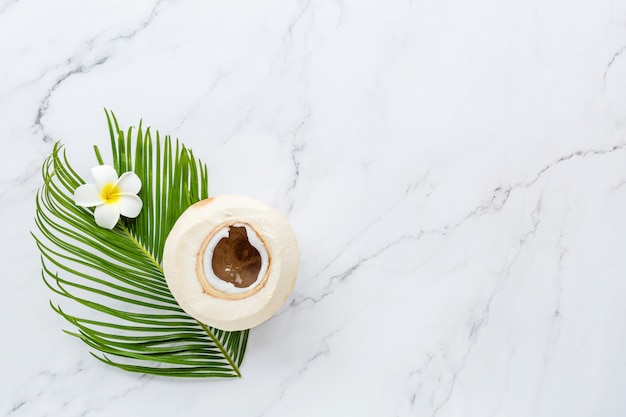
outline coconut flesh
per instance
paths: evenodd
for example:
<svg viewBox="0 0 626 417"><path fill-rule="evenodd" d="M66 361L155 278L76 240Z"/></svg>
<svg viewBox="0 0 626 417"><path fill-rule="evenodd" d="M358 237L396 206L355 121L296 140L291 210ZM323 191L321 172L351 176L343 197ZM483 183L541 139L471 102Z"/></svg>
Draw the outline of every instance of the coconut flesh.
<svg viewBox="0 0 626 417"><path fill-rule="evenodd" d="M221 196L207 199L190 206L178 219L166 240L163 257L163 268L168 287L181 307L194 318L210 326L229 331L248 329L261 323L270 318L286 300L294 286L298 268L298 251L295 235L287 220L279 213L270 207L252 198L241 196Z"/></svg>

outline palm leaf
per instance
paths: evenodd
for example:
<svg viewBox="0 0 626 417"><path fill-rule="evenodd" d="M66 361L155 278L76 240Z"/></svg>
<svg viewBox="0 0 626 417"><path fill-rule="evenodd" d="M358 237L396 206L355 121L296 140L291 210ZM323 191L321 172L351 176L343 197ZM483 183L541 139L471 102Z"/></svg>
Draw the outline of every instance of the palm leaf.
<svg viewBox="0 0 626 417"><path fill-rule="evenodd" d="M67 312L58 305L51 303L52 308L69 322L75 330L65 332L82 340L92 349L92 355L103 362L128 371L179 377L239 377L249 331L227 332L209 327L188 316L179 306L169 291L163 275L161 262L165 240L176 220L189 205L208 197L206 166L197 160L190 150L168 136L164 138L139 125L135 133L131 127L125 132L120 129L114 115L106 111L111 141L113 165L119 174L133 170L143 182L139 195L145 205L137 219L123 219L111 230L100 228L95 223L92 210L75 206L73 199L73 191L85 182L70 166L64 149L58 142L42 167L44 184L37 194L35 223L40 232L34 236L42 257L42 274L44 282L54 292L73 301L84 313L81 317ZM102 160L98 147L94 147L99 164Z"/></svg>

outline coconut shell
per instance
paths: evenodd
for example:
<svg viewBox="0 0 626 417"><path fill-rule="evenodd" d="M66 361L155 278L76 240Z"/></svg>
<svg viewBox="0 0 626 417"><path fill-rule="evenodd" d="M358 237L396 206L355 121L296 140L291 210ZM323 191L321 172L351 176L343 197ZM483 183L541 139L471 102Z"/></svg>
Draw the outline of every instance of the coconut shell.
<svg viewBox="0 0 626 417"><path fill-rule="evenodd" d="M204 324L224 330L231 331L247 329L258 325L270 318L285 302L292 290L297 276L299 259L296 237L287 220L274 209L254 199L245 196L227 195L203 200L189 207L179 218L166 239L163 257L163 269L169 289L181 307L190 315ZM266 251L265 266L255 283L246 288L236 288L230 284L215 285L216 278L210 269L212 253L216 247L220 250L215 244L229 227L244 227L248 230L250 241L255 241L261 252Z"/></svg>

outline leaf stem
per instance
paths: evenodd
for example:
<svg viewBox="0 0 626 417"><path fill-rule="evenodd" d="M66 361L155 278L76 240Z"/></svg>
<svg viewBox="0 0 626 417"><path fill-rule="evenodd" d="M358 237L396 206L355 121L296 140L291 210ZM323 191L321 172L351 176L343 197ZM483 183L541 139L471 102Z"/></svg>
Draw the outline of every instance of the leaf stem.
<svg viewBox="0 0 626 417"><path fill-rule="evenodd" d="M219 341L206 325L197 320L198 323L212 340L222 353L236 373L239 378L241 378L241 374L239 369L237 365L233 361L230 355Z"/></svg>
<svg viewBox="0 0 626 417"><path fill-rule="evenodd" d="M197 320L196 320L200 326L206 333L213 342L218 348L227 360L239 378L241 378L241 374L239 368L234 362L231 356L210 329L204 324ZM159 270L163 275L164 273L163 268L159 263L142 244L141 244L121 221L118 223L123 231L148 258Z"/></svg>
<svg viewBox="0 0 626 417"><path fill-rule="evenodd" d="M120 220L118 223L124 232L133 242L158 269L163 275L164 273L163 269L160 264L144 246L137 240L133 234L131 234L127 227Z"/></svg>

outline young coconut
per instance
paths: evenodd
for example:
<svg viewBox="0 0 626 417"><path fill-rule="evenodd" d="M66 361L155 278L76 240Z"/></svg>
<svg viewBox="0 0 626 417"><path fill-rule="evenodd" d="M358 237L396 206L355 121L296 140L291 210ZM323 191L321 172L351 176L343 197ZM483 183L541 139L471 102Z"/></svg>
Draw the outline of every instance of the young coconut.
<svg viewBox="0 0 626 417"><path fill-rule="evenodd" d="M163 268L168 287L179 304L188 314L207 325L228 331L247 329L258 325L271 317L285 301L292 290L297 276L299 256L295 234L288 222L282 215L270 207L252 198L241 196L220 196L203 200L191 206L179 217L166 240L163 255Z"/></svg>

